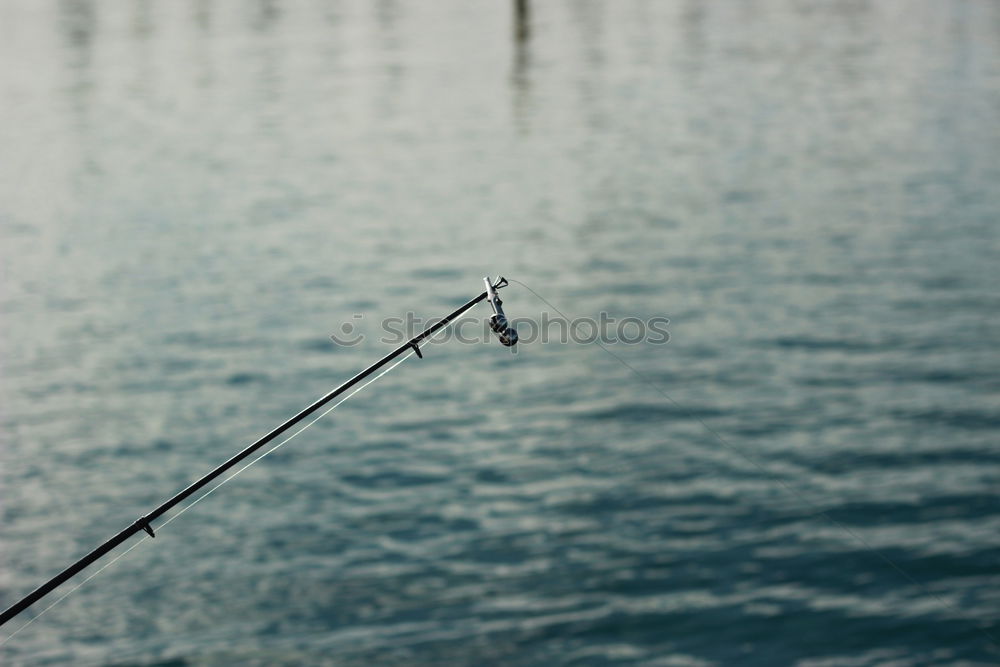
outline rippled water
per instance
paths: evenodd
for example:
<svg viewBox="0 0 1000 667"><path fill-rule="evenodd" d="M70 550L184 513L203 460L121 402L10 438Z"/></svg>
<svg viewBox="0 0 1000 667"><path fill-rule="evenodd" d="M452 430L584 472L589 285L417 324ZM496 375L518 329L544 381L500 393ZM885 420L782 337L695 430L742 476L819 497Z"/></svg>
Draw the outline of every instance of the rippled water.
<svg viewBox="0 0 1000 667"><path fill-rule="evenodd" d="M594 345L526 345L514 356L499 346L437 345L402 366L137 548L1 648L9 664L385 664L985 664L1000 660L1000 548L1000 226L1000 4L973 1L537 2L519 30L509 2L66 2L0 2L0 370L0 545L0 602L5 606L176 490L385 352L376 332L381 317L441 315L480 291L482 274L501 272L524 282L570 315L669 316L671 343L611 347L677 403ZM510 315L536 318L550 309L517 284L503 293ZM327 337L348 321L369 335L356 347L335 347Z"/></svg>

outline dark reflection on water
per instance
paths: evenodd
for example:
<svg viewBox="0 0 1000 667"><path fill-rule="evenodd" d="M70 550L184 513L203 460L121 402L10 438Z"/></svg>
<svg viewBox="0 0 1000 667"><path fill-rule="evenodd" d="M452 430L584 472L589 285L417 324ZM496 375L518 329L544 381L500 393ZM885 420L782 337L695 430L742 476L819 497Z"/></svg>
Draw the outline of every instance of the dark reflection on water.
<svg viewBox="0 0 1000 667"><path fill-rule="evenodd" d="M532 90L531 67L532 60L531 45L531 18L530 5L527 0L517 0L514 4L514 38L513 61L510 81L512 90L513 110L517 125L522 134L530 131L530 122L532 110Z"/></svg>
<svg viewBox="0 0 1000 667"><path fill-rule="evenodd" d="M68 78L65 88L71 99L75 121L81 132L86 130L89 99L93 86L92 75L92 44L96 27L95 7L89 2L61 2L60 6L61 10L61 36L65 44L65 68Z"/></svg>
<svg viewBox="0 0 1000 667"><path fill-rule="evenodd" d="M407 363L165 529L4 646L4 663L336 663L939 664L996 662L997 594L1000 391L997 221L1000 216L1000 12L995 4L963 2L524 2L358 2L0 3L0 378L0 603L7 604L102 538L382 353L380 317L439 315L479 289L479 276L500 271L526 282L570 315L669 316L671 343L614 347L687 409L669 404L596 346L527 345L515 356L497 346L434 345L423 361ZM822 507L921 583L914 585L816 512ZM544 305L514 286L503 297L512 316L538 317ZM335 347L327 337L348 321L368 336L358 347ZM754 462L721 445L699 419Z"/></svg>

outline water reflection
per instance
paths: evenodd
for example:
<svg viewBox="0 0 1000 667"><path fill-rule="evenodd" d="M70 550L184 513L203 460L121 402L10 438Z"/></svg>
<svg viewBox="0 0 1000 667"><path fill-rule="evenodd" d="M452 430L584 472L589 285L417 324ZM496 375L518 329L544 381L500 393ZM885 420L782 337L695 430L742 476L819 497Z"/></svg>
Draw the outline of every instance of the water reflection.
<svg viewBox="0 0 1000 667"><path fill-rule="evenodd" d="M518 43L526 41L530 36L530 9L529 0L514 0L514 7L515 21L514 25L515 39Z"/></svg>
<svg viewBox="0 0 1000 667"><path fill-rule="evenodd" d="M142 101L150 100L155 88L155 69L152 62L154 56L152 42L155 35L155 29L153 13L154 7L148 0L134 0L133 10L130 23L131 46L133 50L131 61L134 73L129 89L134 99Z"/></svg>
<svg viewBox="0 0 1000 667"><path fill-rule="evenodd" d="M374 6L374 15L377 32L377 43L381 57L381 71L378 79L379 83L374 99L375 113L378 117L388 120L398 116L399 102L406 71L404 56L406 45L403 39L403 31L399 25L407 19L397 0L379 0Z"/></svg>
<svg viewBox="0 0 1000 667"><path fill-rule="evenodd" d="M59 19L58 24L65 49L65 71L69 73L70 79L66 88L78 127L81 131L86 126L87 112L93 87L91 67L93 59L94 41L98 25L95 4L92 0L62 0L59 4Z"/></svg>
<svg viewBox="0 0 1000 667"><path fill-rule="evenodd" d="M513 35L514 41L512 70L510 79L512 92L513 110L516 126L520 132L525 133L530 130L532 83L530 70L531 66L531 25L529 0L514 0L514 20Z"/></svg>
<svg viewBox="0 0 1000 667"><path fill-rule="evenodd" d="M262 33L269 32L277 23L281 17L281 13L279 9L277 0L257 0L257 4L252 14L252 20L251 24L255 31Z"/></svg>
<svg viewBox="0 0 1000 667"><path fill-rule="evenodd" d="M701 71L707 47L706 22L706 15L710 5L699 0L690 0L683 8L680 17L681 24L683 28L680 33L683 46L684 62L682 69L685 75L689 76L694 80Z"/></svg>
<svg viewBox="0 0 1000 667"><path fill-rule="evenodd" d="M281 34L278 28L282 20L282 12L279 8L277 0L258 0L251 17L251 28L257 36L252 43L251 59L256 63L253 79L257 100L257 127L265 137L273 138L282 126L282 114L286 113L281 104L283 86L287 83L283 65L286 35Z"/></svg>
<svg viewBox="0 0 1000 667"><path fill-rule="evenodd" d="M604 32L605 23L604 18L605 4L599 0L582 0L570 4L573 25L578 29L579 44L584 60L585 66L584 71L595 71L600 69L605 62L604 43Z"/></svg>
<svg viewBox="0 0 1000 667"><path fill-rule="evenodd" d="M213 9L214 9L213 0L194 0L193 17L196 25L200 31L207 32L211 29L214 14Z"/></svg>
<svg viewBox="0 0 1000 667"><path fill-rule="evenodd" d="M572 24L576 30L581 63L577 76L577 87L579 95L579 107L586 119L587 126L592 130L599 131L608 125L606 101L602 94L604 70L606 60L605 49L605 28L603 14L605 10L605 4L598 0L581 0L571 3Z"/></svg>
<svg viewBox="0 0 1000 667"><path fill-rule="evenodd" d="M210 88L215 80L216 74L215 61L212 48L215 14L213 0L195 0L192 16L196 28L193 32L194 52L193 58L197 65L198 73L196 79L198 87L203 90Z"/></svg>
<svg viewBox="0 0 1000 667"><path fill-rule="evenodd" d="M132 31L137 41L146 41L154 34L155 26L153 15L153 5L152 0L133 0L135 4L135 9L132 22Z"/></svg>

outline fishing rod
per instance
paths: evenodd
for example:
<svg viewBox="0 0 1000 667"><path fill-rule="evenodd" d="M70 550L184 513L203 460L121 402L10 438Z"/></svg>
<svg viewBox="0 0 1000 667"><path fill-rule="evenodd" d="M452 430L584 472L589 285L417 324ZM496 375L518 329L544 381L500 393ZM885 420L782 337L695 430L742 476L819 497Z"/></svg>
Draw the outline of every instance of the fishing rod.
<svg viewBox="0 0 1000 667"><path fill-rule="evenodd" d="M412 350L419 358L423 358L420 345L481 301L488 300L493 312L489 319L489 326L504 346L513 347L518 339L517 332L506 319L497 290L507 286L507 280L499 275L495 282L488 277L484 278L486 290L419 334L415 336L293 416L253 443L110 538L0 614L0 627L68 580L142 530L155 539L153 522L213 480L297 424L317 410L359 383L401 355Z"/></svg>

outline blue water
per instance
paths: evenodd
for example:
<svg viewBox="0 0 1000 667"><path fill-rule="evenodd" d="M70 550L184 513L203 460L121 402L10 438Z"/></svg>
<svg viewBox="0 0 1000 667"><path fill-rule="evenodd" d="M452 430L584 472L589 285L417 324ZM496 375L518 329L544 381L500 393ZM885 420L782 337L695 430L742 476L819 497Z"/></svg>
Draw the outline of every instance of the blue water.
<svg viewBox="0 0 1000 667"><path fill-rule="evenodd" d="M442 315L479 292L487 272L519 279L571 316L670 317L670 343L608 346L656 389L594 344L532 344L513 355L498 345L434 344L157 533L0 648L4 664L379 664L896 665L991 664L1000 655L1000 4L974 1L536 2L519 39L510 2L89 2L0 3L0 599L5 607L111 534L389 349L377 339L381 317ZM551 309L518 284L503 293L509 315L536 319ZM357 347L336 347L327 337L348 321L368 336Z"/></svg>

